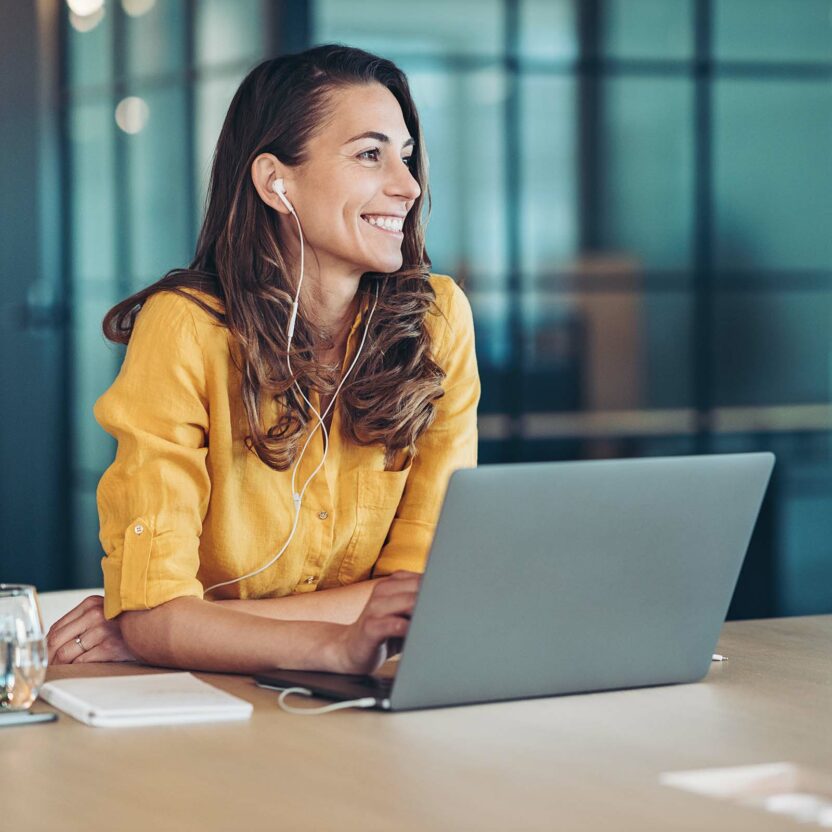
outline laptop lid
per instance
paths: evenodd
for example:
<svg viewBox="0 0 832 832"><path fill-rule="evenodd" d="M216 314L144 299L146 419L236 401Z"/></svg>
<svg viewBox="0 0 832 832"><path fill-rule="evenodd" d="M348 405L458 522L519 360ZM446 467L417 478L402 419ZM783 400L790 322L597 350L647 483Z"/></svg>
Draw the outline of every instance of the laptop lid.
<svg viewBox="0 0 832 832"><path fill-rule="evenodd" d="M771 453L580 462L492 465L456 471L450 479L420 592L390 698L392 710L398 710L695 681L705 676L731 599L775 460Z"/></svg>

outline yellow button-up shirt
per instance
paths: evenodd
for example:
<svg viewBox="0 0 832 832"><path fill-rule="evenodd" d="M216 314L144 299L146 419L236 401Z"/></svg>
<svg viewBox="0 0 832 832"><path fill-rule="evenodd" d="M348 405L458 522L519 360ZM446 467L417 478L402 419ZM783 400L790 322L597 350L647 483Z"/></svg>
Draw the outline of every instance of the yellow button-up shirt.
<svg viewBox="0 0 832 832"><path fill-rule="evenodd" d="M169 291L152 295L138 315L119 375L93 408L98 423L119 442L115 459L100 480L97 491L107 619L125 610L149 609L181 595L203 597L206 588L251 572L269 562L289 537L294 515L290 469L280 472L267 467L243 442L249 430L241 397L241 375L231 358L228 330L193 302ZM476 410L480 395L471 309L467 298L449 276L430 275L440 314L426 314L434 358L446 373L434 423L417 441L418 452L412 459L401 453L401 470L385 471L383 446L359 446L341 437L339 403L336 398L325 464L306 489L294 538L277 562L258 575L211 592L211 598L265 598L334 587L401 570L423 571L449 476L455 469L477 465ZM295 480L299 489L323 457L323 437L319 427L303 458ZM359 323L368 310L365 302L350 330L342 369L348 368L360 340ZM320 411L320 400L315 392L309 399Z"/></svg>

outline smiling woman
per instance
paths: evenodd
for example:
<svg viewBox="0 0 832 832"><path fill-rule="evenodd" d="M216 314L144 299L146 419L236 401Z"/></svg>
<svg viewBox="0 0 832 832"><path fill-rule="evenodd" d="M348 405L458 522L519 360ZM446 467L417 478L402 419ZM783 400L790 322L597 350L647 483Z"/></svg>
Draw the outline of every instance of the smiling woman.
<svg viewBox="0 0 832 832"><path fill-rule="evenodd" d="M261 63L246 77L231 102L216 148L205 216L193 261L115 306L104 319L107 337L128 345L121 372L94 408L98 423L118 440L118 453L97 487L105 598L92 597L55 624L49 635L50 660L62 662L131 659L180 668L254 672L281 667L358 673L373 670L405 636L448 478L456 468L477 465L476 410L480 393L470 304L451 278L429 273L421 209L427 194L427 167L419 120L404 74L389 61L348 46L328 45Z"/></svg>

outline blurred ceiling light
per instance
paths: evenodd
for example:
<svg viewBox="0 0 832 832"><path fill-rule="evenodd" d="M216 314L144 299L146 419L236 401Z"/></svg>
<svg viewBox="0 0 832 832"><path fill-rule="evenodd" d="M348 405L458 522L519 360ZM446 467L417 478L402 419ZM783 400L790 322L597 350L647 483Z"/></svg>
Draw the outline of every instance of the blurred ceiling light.
<svg viewBox="0 0 832 832"><path fill-rule="evenodd" d="M156 5L156 0L121 0L121 4L124 11L128 16L134 17L138 17L147 13Z"/></svg>
<svg viewBox="0 0 832 832"><path fill-rule="evenodd" d="M71 12L80 17L87 17L103 10L104 0L66 0L68 6Z"/></svg>
<svg viewBox="0 0 832 832"><path fill-rule="evenodd" d="M69 21L73 28L79 32L88 32L95 28L101 21L104 17L105 11L102 5L97 11L85 16L80 16L71 11L69 14Z"/></svg>
<svg viewBox="0 0 832 832"><path fill-rule="evenodd" d="M135 134L141 131L147 123L149 116L149 108L146 102L141 97L130 96L121 100L116 107L115 112L115 119L118 126L125 132L129 134Z"/></svg>

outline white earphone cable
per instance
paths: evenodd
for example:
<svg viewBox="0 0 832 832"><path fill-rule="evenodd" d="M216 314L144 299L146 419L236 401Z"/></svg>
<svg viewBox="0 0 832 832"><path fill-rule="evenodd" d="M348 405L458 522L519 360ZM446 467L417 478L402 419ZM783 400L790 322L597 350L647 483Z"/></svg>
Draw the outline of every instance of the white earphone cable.
<svg viewBox="0 0 832 832"><path fill-rule="evenodd" d="M286 700L288 696L294 693L306 696L312 696L312 692L306 688L298 687L283 689L278 698L278 704L281 709L293 715L315 716L339 710L351 708L371 708L377 705L377 700L371 696L358 699L338 702L323 706L311 708L305 707L297 707L287 704Z"/></svg>
<svg viewBox="0 0 832 832"><path fill-rule="evenodd" d="M205 589L204 593L256 576L272 566L282 555L292 540L298 525L303 496L310 483L324 465L329 446L328 435L324 420L335 403L338 393L355 366L364 346L372 317L378 302L378 283L375 283L375 299L366 322L360 344L353 360L340 382L329 404L322 416L307 398L296 381L292 384L318 419L318 424L310 431L293 467L291 484L294 512L293 523L289 536L281 548L271 560L257 569L236 578L217 583ZM299 493L295 491L295 479L302 459L309 444L320 426L324 437L324 449L321 461L307 479ZM292 340L297 316L300 293L304 275L304 242L300 221L293 207L278 190L279 195L289 209L297 224L300 241L300 275L293 304L288 331L287 348L287 366L291 377L292 371L290 357Z"/></svg>

